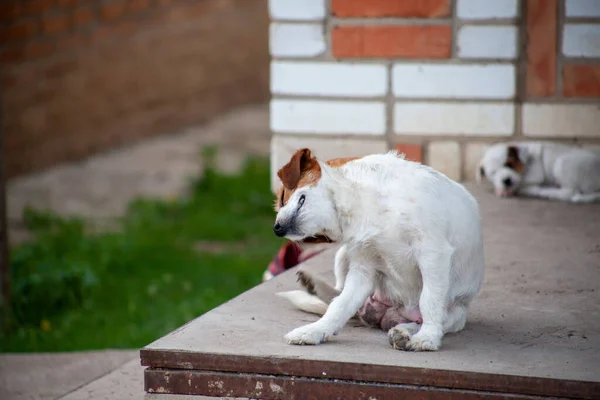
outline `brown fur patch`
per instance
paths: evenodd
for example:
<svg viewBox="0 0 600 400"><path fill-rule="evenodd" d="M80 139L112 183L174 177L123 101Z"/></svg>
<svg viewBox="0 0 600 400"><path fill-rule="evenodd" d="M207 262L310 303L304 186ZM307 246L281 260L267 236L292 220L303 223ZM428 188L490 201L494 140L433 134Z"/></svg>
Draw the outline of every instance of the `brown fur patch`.
<svg viewBox="0 0 600 400"><path fill-rule="evenodd" d="M281 180L283 184L277 192L274 208L277 212L286 204L297 188L305 186L315 185L321 177L321 169L316 159L312 155L310 150L305 148L297 151L286 165L279 170L277 175ZM344 157L342 158L337 158L326 161L326 164L334 168L340 167L352 161L362 158L363 157ZM320 235L315 237L305 239L303 243L332 243L331 239L325 236Z"/></svg>
<svg viewBox="0 0 600 400"><path fill-rule="evenodd" d="M525 166L519 157L518 152L518 148L514 146L509 146L507 150L507 158L504 166L513 170L521 174L524 170Z"/></svg>
<svg viewBox="0 0 600 400"><path fill-rule="evenodd" d="M311 151L305 148L297 151L292 157L288 163L278 171L278 176L284 185L277 191L274 210L277 211L284 206L297 188L305 186L315 185L321 177L321 170L316 159L312 155ZM349 162L363 157L344 157L342 158L336 158L326 161L326 164L335 168L343 166Z"/></svg>
<svg viewBox="0 0 600 400"><path fill-rule="evenodd" d="M326 161L326 164L334 168L342 166L351 161L353 161L361 158L363 157L346 157L342 158L337 158Z"/></svg>
<svg viewBox="0 0 600 400"><path fill-rule="evenodd" d="M288 163L279 170L277 174L284 185L278 191L275 206L276 212L285 205L296 189L300 187L313 185L317 183L321 176L321 169L316 159L308 148L297 150Z"/></svg>
<svg viewBox="0 0 600 400"><path fill-rule="evenodd" d="M281 180L283 184L287 189L294 190L298 187L303 186L310 182L300 182L308 173L313 181L317 182L320 177L320 167L315 157L313 157L310 150L306 148L296 151L289 162L278 171L278 176Z"/></svg>

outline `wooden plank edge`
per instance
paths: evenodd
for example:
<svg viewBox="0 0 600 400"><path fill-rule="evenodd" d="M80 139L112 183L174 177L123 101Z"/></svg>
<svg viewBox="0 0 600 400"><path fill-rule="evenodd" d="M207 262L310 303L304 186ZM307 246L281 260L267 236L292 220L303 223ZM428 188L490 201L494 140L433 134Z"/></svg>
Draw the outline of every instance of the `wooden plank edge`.
<svg viewBox="0 0 600 400"><path fill-rule="evenodd" d="M372 399L383 400L387 399L420 400L425 398L429 400L449 400L459 398L463 400L481 400L485 399L496 400L504 399L517 400L527 400L548 399L548 397L456 389L436 388L422 386L382 383L348 381L344 380L250 374L188 370L145 369L145 390L149 393L157 393L187 395L197 395L217 397L239 397L271 400L288 399Z"/></svg>
<svg viewBox="0 0 600 400"><path fill-rule="evenodd" d="M600 382L583 381L463 371L455 371L423 368L392 366L298 359L287 359L275 357L261 357L175 351L140 349L141 364L152 369L161 368L171 370L190 370L196 372L208 371L215 372L269 375L285 377L319 378L323 378L384 384L423 386L439 389L483 391L516 395L545 396L591 400L600 399Z"/></svg>

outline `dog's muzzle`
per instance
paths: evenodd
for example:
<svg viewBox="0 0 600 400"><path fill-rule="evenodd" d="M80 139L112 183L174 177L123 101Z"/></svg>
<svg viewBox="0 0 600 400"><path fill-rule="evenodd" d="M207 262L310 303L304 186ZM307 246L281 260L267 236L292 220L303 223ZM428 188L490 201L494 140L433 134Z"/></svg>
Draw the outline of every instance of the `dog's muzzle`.
<svg viewBox="0 0 600 400"><path fill-rule="evenodd" d="M273 230L276 236L280 237L284 237L286 235L287 231L287 229L283 226L280 223L276 222L273 228Z"/></svg>

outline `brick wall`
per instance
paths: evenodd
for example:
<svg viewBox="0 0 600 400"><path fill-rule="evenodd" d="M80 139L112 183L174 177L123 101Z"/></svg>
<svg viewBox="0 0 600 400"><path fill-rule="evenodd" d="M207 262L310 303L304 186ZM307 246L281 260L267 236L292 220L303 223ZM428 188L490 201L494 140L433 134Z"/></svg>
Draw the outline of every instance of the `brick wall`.
<svg viewBox="0 0 600 400"><path fill-rule="evenodd" d="M268 17L266 1L223 0L4 0L0 4L0 59L5 147L3 158L9 177L30 172L61 161L76 160L98 151L153 135L174 132L187 126L202 123L216 114L245 103L268 101Z"/></svg>
<svg viewBox="0 0 600 400"><path fill-rule="evenodd" d="M269 4L270 18L271 83L272 173L284 164L295 149L301 146L311 147L322 157L360 155L395 148L406 153L408 158L424 161L456 180L473 179L476 164L486 146L495 141L545 139L589 145L600 144L600 0L328 0L271 0Z"/></svg>

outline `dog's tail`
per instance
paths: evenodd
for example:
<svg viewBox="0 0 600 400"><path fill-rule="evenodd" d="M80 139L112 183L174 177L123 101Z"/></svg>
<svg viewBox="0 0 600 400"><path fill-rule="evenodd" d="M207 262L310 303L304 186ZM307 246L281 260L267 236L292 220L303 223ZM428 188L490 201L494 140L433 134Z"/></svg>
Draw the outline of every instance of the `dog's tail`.
<svg viewBox="0 0 600 400"><path fill-rule="evenodd" d="M294 306L303 311L321 316L325 314L331 301L341 293L339 291L323 280L302 269L297 272L298 281L305 290L296 290L276 293L276 295L285 298L293 304ZM354 326L362 326L358 313L351 318L353 322Z"/></svg>
<svg viewBox="0 0 600 400"><path fill-rule="evenodd" d="M287 299L289 301L296 307L301 310L310 313L316 314L320 316L324 315L329 305L323 301L316 296L309 293L303 290L294 290L292 291L282 292L276 293L277 295Z"/></svg>
<svg viewBox="0 0 600 400"><path fill-rule="evenodd" d="M340 292L323 280L305 270L301 269L297 273L297 280L305 290L299 290L277 293L277 295L285 298L298 308L303 311L319 315L324 315L330 303Z"/></svg>

